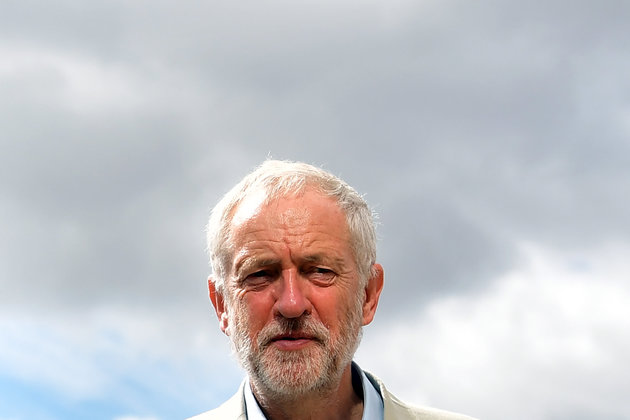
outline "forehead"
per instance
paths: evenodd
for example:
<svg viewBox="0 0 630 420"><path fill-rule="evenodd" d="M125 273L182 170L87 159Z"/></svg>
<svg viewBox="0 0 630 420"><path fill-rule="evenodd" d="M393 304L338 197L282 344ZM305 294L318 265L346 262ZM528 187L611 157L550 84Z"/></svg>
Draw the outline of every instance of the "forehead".
<svg viewBox="0 0 630 420"><path fill-rule="evenodd" d="M265 193L261 191L247 196L234 211L230 225L230 230L232 234L232 239L236 239L240 235L254 231L273 230L278 229L289 230L295 234L307 234L312 230L328 230L340 236L347 238L348 230L345 214L334 199L312 189L308 189L300 193L282 197L269 201Z"/></svg>
<svg viewBox="0 0 630 420"><path fill-rule="evenodd" d="M247 195L234 210L231 221L232 226L238 226L247 221L258 216L276 214L280 212L290 221L292 217L296 218L301 216L310 215L318 215L323 214L337 218L340 216L345 220L345 215L339 206L336 200L312 188L308 188L297 193L293 193L270 200L267 193L262 190L255 191Z"/></svg>

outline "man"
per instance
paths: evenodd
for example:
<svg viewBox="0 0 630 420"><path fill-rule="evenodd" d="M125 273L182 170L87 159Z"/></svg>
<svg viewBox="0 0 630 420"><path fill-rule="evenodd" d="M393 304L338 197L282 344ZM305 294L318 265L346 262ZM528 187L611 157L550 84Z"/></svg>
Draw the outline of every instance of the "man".
<svg viewBox="0 0 630 420"><path fill-rule="evenodd" d="M377 378L359 368L352 360L361 338L362 327L372 322L383 285L383 269L376 261L376 243L373 215L362 197L346 183L331 174L307 164L268 160L235 186L213 209L208 226L208 247L213 275L208 280L210 298L217 314L221 330L230 337L235 352L248 375L236 395L218 408L195 417L196 420L225 419L273 420L280 419L386 419L421 419L462 420L471 418L438 410L410 407L392 396Z"/></svg>

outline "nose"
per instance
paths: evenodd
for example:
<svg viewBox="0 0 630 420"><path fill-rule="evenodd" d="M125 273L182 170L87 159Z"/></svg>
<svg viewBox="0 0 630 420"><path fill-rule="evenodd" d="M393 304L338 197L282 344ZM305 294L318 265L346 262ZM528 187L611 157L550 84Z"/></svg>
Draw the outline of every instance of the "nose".
<svg viewBox="0 0 630 420"><path fill-rule="evenodd" d="M282 278L279 284L279 289L275 303L275 312L279 315L287 319L298 318L303 315L310 312L310 303L303 290L304 286L301 282L296 269L287 269L282 271Z"/></svg>

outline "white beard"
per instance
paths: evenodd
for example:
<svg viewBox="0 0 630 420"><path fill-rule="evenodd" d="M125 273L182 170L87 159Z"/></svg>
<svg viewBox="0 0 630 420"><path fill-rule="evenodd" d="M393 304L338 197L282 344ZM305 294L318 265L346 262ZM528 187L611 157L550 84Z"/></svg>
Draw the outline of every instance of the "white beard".
<svg viewBox="0 0 630 420"><path fill-rule="evenodd" d="M312 392L324 392L333 388L338 384L345 369L351 362L362 335L361 321L362 313L361 299L357 299L354 307L346 311L346 316L342 321L338 337L333 337L323 324L307 315L294 319L278 318L259 332L254 345L248 335L248 318L245 311L236 310L237 303L230 312L229 325L233 326L230 332L233 348L241 364L248 373L254 387L268 396L285 399L291 399ZM290 332L302 332L314 338L316 343L298 351L283 351L270 344L273 337Z"/></svg>

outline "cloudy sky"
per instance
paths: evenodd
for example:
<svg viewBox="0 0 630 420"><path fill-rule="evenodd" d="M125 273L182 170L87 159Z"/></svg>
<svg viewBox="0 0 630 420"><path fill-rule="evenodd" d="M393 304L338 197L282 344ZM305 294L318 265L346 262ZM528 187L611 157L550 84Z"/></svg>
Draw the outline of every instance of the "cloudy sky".
<svg viewBox="0 0 630 420"><path fill-rule="evenodd" d="M245 174L267 157L305 161L322 166L352 183L379 213L379 259L386 269L386 284L375 322L368 327L356 359L406 401L463 412L485 420L545 420L628 419L630 379L630 82L630 3L620 0L523 2L430 0L269 2L4 0L0 2L0 419L177 420L214 407L234 392L243 375L220 331L206 295L207 258L204 252L204 227L210 207Z"/></svg>

